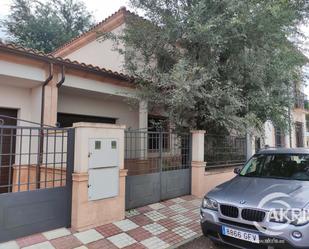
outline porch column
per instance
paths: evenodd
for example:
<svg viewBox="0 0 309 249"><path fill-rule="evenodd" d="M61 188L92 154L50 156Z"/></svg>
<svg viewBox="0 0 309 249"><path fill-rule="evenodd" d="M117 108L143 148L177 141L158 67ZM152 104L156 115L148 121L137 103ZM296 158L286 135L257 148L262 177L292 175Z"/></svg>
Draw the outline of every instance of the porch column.
<svg viewBox="0 0 309 249"><path fill-rule="evenodd" d="M139 102L139 130L140 134L135 134L140 137L139 146L140 156L139 154L140 159L147 159L148 145L148 133L147 135L148 127L148 104L147 102L142 100L142 101Z"/></svg>
<svg viewBox="0 0 309 249"><path fill-rule="evenodd" d="M45 91L44 110L44 115L43 120L45 125L48 125L55 126L57 122L57 118L58 98L58 90L57 86L58 80L58 71L56 70L55 69L53 78L49 84L45 86ZM47 69L46 73L47 77L49 73Z"/></svg>
<svg viewBox="0 0 309 249"><path fill-rule="evenodd" d="M192 135L192 171L191 190L191 194L198 197L202 197L205 193L204 184L205 176L205 171L206 163L204 160L204 143L205 131L201 130L197 130L195 131L191 131Z"/></svg>

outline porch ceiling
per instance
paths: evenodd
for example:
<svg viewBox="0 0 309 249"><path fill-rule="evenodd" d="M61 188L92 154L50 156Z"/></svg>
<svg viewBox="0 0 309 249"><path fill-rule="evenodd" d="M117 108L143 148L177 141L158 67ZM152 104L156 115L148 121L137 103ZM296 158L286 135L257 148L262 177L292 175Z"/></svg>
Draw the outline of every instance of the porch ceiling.
<svg viewBox="0 0 309 249"><path fill-rule="evenodd" d="M0 74L0 85L4 85L17 87L26 88L32 88L36 87L40 85L42 85L42 81L38 81L22 78L10 76Z"/></svg>

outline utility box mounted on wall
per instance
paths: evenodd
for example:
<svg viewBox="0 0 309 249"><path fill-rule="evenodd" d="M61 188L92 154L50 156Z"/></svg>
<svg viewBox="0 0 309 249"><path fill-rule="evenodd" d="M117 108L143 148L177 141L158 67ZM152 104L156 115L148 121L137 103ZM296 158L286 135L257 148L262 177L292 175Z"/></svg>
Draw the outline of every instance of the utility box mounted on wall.
<svg viewBox="0 0 309 249"><path fill-rule="evenodd" d="M117 139L89 139L89 179L88 196L89 200L97 200L114 197L118 195L119 189L119 148Z"/></svg>

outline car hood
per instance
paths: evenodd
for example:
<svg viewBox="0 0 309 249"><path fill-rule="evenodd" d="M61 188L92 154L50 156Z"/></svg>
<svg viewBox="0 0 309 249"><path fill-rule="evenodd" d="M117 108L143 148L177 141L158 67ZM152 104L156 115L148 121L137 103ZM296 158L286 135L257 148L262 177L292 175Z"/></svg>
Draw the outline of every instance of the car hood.
<svg viewBox="0 0 309 249"><path fill-rule="evenodd" d="M217 187L207 194L208 197L216 200L220 203L230 204L238 206L266 209L281 208L305 208L309 203L309 182L301 181L287 180L264 178L245 177L237 176L231 180Z"/></svg>

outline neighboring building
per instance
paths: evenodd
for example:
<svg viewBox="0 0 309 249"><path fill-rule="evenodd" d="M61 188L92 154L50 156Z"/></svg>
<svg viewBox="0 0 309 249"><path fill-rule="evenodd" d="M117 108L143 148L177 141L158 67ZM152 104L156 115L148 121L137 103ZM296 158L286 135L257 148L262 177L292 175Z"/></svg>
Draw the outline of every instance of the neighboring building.
<svg viewBox="0 0 309 249"><path fill-rule="evenodd" d="M306 115L308 115L307 97L302 91L296 90L294 93L294 98L295 100L294 107L291 111L291 118L289 128L287 132L285 132L279 127L275 127L271 121L268 121L264 124L265 134L263 139L260 139L260 144L256 144L258 150L258 146L283 147L308 147L307 138L307 128Z"/></svg>

